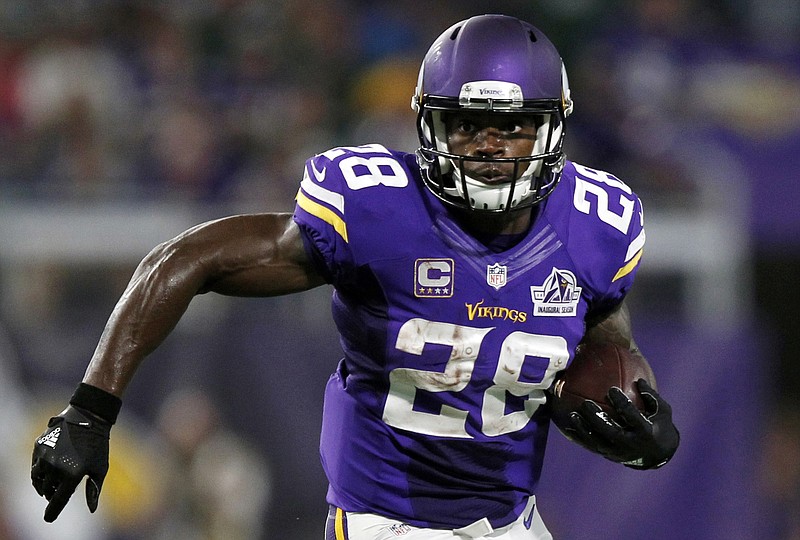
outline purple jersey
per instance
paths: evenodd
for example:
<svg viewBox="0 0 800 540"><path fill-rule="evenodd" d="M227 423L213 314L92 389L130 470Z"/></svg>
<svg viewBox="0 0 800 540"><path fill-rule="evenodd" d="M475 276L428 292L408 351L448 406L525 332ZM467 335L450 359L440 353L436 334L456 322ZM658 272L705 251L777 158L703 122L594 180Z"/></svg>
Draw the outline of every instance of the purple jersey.
<svg viewBox="0 0 800 540"><path fill-rule="evenodd" d="M371 145L331 150L308 160L294 211L308 249L334 288L332 309L345 355L327 385L321 441L322 462L330 483L327 501L348 511L375 513L421 527L459 528L487 516L494 528L506 525L518 516L538 482L549 425L544 392L569 363L584 332L586 314L607 312L619 304L632 283L644 241L641 203L626 185L609 174L568 162L558 187L540 206L530 232L508 249L493 248L462 230L444 205L424 187L414 155Z"/></svg>

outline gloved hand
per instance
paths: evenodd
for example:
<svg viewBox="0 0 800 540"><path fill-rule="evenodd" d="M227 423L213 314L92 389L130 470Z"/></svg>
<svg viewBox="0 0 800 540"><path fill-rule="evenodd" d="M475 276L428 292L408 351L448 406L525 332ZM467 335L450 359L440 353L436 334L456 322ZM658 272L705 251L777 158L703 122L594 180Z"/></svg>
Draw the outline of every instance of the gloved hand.
<svg viewBox="0 0 800 540"><path fill-rule="evenodd" d="M32 483L38 494L49 500L44 516L45 521L51 522L56 519L67 503L84 476L88 476L85 489L87 506L92 513L97 509L100 491L108 469L109 439L111 424L85 410L70 405L61 414L50 419L47 430L35 441L31 473Z"/></svg>
<svg viewBox="0 0 800 540"><path fill-rule="evenodd" d="M96 511L102 486L109 467L109 434L121 407L121 400L116 396L96 387L81 382L70 400L70 405L59 415L51 418L46 429L34 444L31 473L32 483L38 494L49 501L44 516L45 521L52 522L58 517L84 476L88 476L85 488L87 505L92 513Z"/></svg>
<svg viewBox="0 0 800 540"><path fill-rule="evenodd" d="M570 416L571 427L570 434L580 444L612 461L618 462L635 469L654 469L662 466L670 460L679 446L680 437L677 429L673 423L671 406L643 379L639 379L637 385L645 405L644 413L639 411L619 388L612 387L608 394L609 399L615 410L623 422L619 423L607 415L594 401L588 400L583 403L577 412L573 412Z"/></svg>

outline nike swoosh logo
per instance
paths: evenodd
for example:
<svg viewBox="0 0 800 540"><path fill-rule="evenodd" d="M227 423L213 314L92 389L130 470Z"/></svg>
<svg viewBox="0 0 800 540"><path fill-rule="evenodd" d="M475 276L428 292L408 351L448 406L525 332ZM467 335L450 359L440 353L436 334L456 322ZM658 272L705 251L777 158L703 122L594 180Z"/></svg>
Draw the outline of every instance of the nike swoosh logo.
<svg viewBox="0 0 800 540"><path fill-rule="evenodd" d="M525 527L528 531L531 527L533 517L535 508L535 502L528 516L524 519L523 523Z"/></svg>
<svg viewBox="0 0 800 540"><path fill-rule="evenodd" d="M320 171L318 170L317 169L313 161L311 163L312 170L315 178L317 182L323 182L325 178L326 174L326 168L324 168Z"/></svg>

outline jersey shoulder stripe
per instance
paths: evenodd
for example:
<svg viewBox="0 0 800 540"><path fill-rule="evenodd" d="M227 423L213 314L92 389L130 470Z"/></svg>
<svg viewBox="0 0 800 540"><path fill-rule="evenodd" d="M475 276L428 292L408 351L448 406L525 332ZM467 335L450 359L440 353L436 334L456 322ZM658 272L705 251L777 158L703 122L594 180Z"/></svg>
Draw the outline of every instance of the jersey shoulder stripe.
<svg viewBox="0 0 800 540"><path fill-rule="evenodd" d="M645 230L642 228L637 237L629 244L625 259L625 263L617 272L612 280L614 282L632 272L638 265L642 256L644 244L646 239Z"/></svg>
<svg viewBox="0 0 800 540"><path fill-rule="evenodd" d="M341 236L344 241L348 242L347 226L344 217L344 197L340 194L326 189L311 181L307 167L313 167L313 161L308 162L296 199L298 206L310 214L329 224Z"/></svg>
<svg viewBox="0 0 800 540"><path fill-rule="evenodd" d="M619 269L613 278L611 282L615 282L620 279L631 273L637 266L640 261L641 257L643 253L643 250L639 250L629 262Z"/></svg>

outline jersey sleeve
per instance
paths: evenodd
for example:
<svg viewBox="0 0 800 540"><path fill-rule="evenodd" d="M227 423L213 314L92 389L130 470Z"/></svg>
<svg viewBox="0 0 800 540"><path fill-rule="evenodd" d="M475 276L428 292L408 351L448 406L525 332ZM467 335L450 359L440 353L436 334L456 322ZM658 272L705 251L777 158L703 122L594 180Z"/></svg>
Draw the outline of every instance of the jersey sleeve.
<svg viewBox="0 0 800 540"><path fill-rule="evenodd" d="M330 152L314 156L306 161L303 177L296 198L296 204L293 218L300 228L307 251L319 270L329 282L334 283L341 280L354 265L349 243L345 211L345 183L339 167L333 165Z"/></svg>
<svg viewBox="0 0 800 540"><path fill-rule="evenodd" d="M641 200L626 184L611 174L573 163L575 169L573 197L573 219L578 223L574 230L572 246L575 253L581 253L583 280L589 285L592 295L589 311L590 316L609 312L621 303L633 284L643 254L646 237L644 225L644 214Z"/></svg>
<svg viewBox="0 0 800 540"><path fill-rule="evenodd" d="M632 286L643 255L646 236L644 226L644 217L641 200L635 197L635 202L631 227L630 231L616 253L622 255L613 258L609 274L602 277L607 278L610 274L610 281L605 291L597 296L592 307L592 313L598 314L610 311L620 304Z"/></svg>
<svg viewBox="0 0 800 540"><path fill-rule="evenodd" d="M334 148L307 160L302 181L296 199L294 219L303 234L306 249L330 283L339 286L350 284L356 277L356 269L372 260L386 255L387 247L386 238L393 236L391 224L407 210L403 204L392 204L397 200L410 195L412 183L412 174L404 160L404 153L391 150L379 144L371 144L362 146Z"/></svg>

